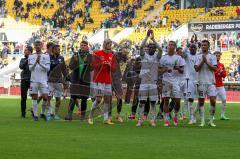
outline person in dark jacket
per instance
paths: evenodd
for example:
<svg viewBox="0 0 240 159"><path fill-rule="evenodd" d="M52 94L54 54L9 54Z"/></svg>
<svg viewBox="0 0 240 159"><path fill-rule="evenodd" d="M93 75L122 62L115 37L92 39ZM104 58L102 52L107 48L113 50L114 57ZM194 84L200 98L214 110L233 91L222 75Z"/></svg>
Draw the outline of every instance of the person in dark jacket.
<svg viewBox="0 0 240 159"><path fill-rule="evenodd" d="M125 63L127 62L127 56L129 53L127 49L128 48L123 48L118 52L114 53L115 58L116 56L117 63L117 67L116 71L112 73L112 79L113 83L112 84L113 92L114 92L117 99L117 113L116 117L117 121L121 122L122 124L123 120L123 119L121 115L122 105L123 92L122 85L122 77L121 66ZM111 117L112 113L112 103L111 106L109 114Z"/></svg>
<svg viewBox="0 0 240 159"><path fill-rule="evenodd" d="M139 89L141 82L141 78L139 76L141 69L141 58L139 57L135 59L133 70L135 71L134 76L130 77L133 78L134 86L134 95L132 105L131 113L129 117L127 117L131 120L135 119L135 117L139 103L138 95L139 93ZM149 98L147 98L147 102L145 104L144 115L146 119L149 112L150 107L150 103Z"/></svg>
<svg viewBox="0 0 240 159"><path fill-rule="evenodd" d="M30 87L30 81L31 73L29 69L28 62L28 56L33 53L33 48L30 46L26 46L25 50L24 51L24 55L25 57L21 59L19 66L20 69L22 70L21 75L21 117L24 118L26 117L26 106L27 94L28 90Z"/></svg>
<svg viewBox="0 0 240 159"><path fill-rule="evenodd" d="M134 76L135 78L137 74L136 73L134 70L134 67L135 59L131 59L130 62L129 60L126 66L126 68L123 75L123 81L127 83L127 88L125 96L125 102L126 104L130 104L131 100L132 92L133 94L134 80Z"/></svg>
<svg viewBox="0 0 240 159"><path fill-rule="evenodd" d="M71 96L69 106L68 116L64 118L66 119L64 120L72 120L72 115L75 105L79 104L76 100L81 99L81 113L80 111L81 116L81 120L87 119L86 118L87 99L89 98L90 90L91 74L90 76L91 70L91 66L90 68L92 57L92 56L89 52L88 42L86 41L82 41L80 45L80 49L78 52L73 55L70 61L69 67L72 72L71 75L71 79L70 92Z"/></svg>

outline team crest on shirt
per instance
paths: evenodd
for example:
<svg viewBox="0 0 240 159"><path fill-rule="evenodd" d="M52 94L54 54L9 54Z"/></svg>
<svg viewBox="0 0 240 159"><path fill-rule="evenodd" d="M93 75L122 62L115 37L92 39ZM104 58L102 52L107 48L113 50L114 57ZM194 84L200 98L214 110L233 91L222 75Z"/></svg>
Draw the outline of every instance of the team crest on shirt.
<svg viewBox="0 0 240 159"><path fill-rule="evenodd" d="M211 57L209 60L212 64L213 61Z"/></svg>

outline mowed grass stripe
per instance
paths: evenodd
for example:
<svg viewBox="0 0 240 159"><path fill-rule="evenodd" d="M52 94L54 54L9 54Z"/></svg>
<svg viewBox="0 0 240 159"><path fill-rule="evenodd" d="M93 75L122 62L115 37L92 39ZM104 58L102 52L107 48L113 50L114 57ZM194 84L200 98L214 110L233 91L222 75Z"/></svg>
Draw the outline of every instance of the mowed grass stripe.
<svg viewBox="0 0 240 159"><path fill-rule="evenodd" d="M58 159L80 158L89 159L121 159L125 158L138 159L144 159L149 158L153 159L166 158L182 159L203 158L226 158L237 159L240 154L239 150L240 144L240 108L239 104L228 104L226 115L232 119L228 121L219 121L220 109L220 104L217 108L216 120L217 128L211 128L207 127L201 128L196 125L191 126L187 125L187 121L181 121L179 127L172 126L168 128L163 127L163 122L157 121L157 128L151 128L147 121L141 129L135 126L137 121L127 121L121 124L117 123L112 126L104 125L101 118L97 118L94 125L89 125L85 122L81 122L77 120L72 122L58 121L54 121L46 122L42 120L38 122L33 122L29 114L26 119L20 119L20 99L0 99L0 158L5 159L12 158L16 159L20 158L31 159L35 158ZM123 114L129 114L130 106L123 106ZM208 113L208 106L206 106L206 116ZM32 102L29 99L28 109ZM114 113L117 111L114 109Z"/></svg>

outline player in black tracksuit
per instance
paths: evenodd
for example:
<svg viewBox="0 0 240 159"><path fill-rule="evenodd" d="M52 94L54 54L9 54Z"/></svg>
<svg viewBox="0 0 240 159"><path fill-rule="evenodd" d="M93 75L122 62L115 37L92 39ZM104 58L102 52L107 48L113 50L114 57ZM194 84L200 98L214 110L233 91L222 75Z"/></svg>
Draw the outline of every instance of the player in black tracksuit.
<svg viewBox="0 0 240 159"><path fill-rule="evenodd" d="M21 59L19 66L20 69L22 70L21 75L21 117L24 118L26 117L26 106L27 94L28 90L30 87L30 83L31 73L29 69L28 62L28 56L33 53L33 48L31 46L27 46L24 51L24 53L25 57Z"/></svg>

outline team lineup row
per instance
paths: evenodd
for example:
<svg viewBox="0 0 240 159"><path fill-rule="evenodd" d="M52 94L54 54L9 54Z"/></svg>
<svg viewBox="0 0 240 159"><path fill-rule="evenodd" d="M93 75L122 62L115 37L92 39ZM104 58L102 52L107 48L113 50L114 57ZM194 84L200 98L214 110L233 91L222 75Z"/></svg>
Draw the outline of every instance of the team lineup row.
<svg viewBox="0 0 240 159"><path fill-rule="evenodd" d="M32 98L32 106L33 120L38 121L38 109L39 93L43 99L41 116L50 121L52 111L51 100L52 96L56 96L56 101L54 118L59 120L58 113L62 94L66 95L67 90L70 89L70 99L68 113L64 120L72 120L73 111L80 98L81 101L81 117L88 118L88 123L93 125L94 113L103 100L103 113L104 123L109 124L113 124L111 116L112 108L112 98L114 93L117 99L117 120L123 122L121 114L123 93L122 84L122 79L134 86L134 98L131 118L135 116L137 106L139 116L137 126L142 126L146 117L145 110L149 103L150 110L149 117L151 126L155 127L156 113L156 102L162 98L162 106L158 115L163 116L164 120L164 126L170 126L170 118L176 127L179 122L179 114L182 97L184 100L184 111L182 116L186 116L186 112L189 107L190 119L189 124L196 124L196 119L193 105L194 99L198 99L197 108L200 114L200 126L205 126L205 121L204 100L207 95L210 101L210 110L209 125L215 128L214 119L216 100L217 95L221 100L222 106L221 119L229 119L225 117L226 95L222 80L226 75L224 65L220 63L221 53L217 51L213 54L209 52L210 42L204 39L201 44L201 50L198 54L196 44L192 43L187 49L176 48L176 43L170 40L167 47L167 52L163 55L162 49L155 40L153 31L149 30L146 37L141 44L140 55L137 59L132 60L128 60L127 55L127 48L122 48L120 52L113 52L112 41L109 39L104 40L102 50L96 50L90 54L87 40L80 43L80 50L71 57L68 67L60 53L59 45L48 42L46 54L42 52L42 42L38 40L35 41L34 46L36 53L32 54L33 50L31 46L27 46L25 50L25 58L21 59L20 68L23 70L21 74L21 107L22 117L26 116L26 101L28 88ZM90 96L93 100L93 102L89 115L86 117L87 100ZM122 76L121 65L127 63L126 70ZM169 105L169 99L172 99L173 106ZM172 118L170 112L174 108L174 114ZM152 42L147 43L148 39Z"/></svg>

